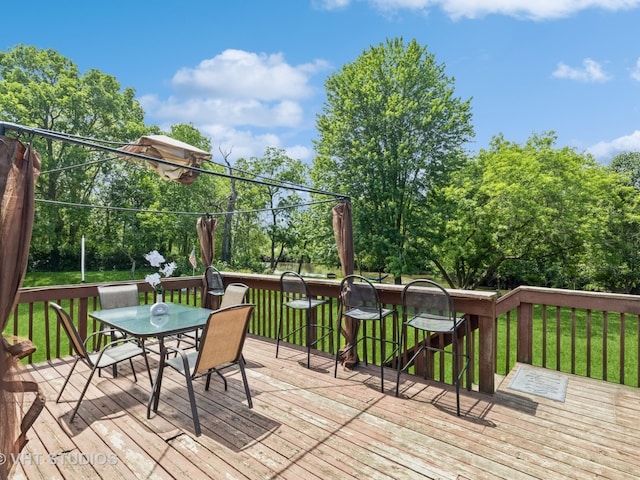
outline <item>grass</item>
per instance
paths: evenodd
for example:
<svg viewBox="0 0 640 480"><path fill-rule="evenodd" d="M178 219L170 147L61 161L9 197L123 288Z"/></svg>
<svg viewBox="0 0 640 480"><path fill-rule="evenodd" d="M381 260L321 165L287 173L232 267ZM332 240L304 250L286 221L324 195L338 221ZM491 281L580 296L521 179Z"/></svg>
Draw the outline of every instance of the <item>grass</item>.
<svg viewBox="0 0 640 480"><path fill-rule="evenodd" d="M36 287L60 285L67 285L82 284L82 278L80 272L28 272L23 282L23 287ZM112 270L106 271L85 272L85 283L97 283L132 280L130 271L123 271ZM136 270L136 272L134 280L143 280L146 274L150 273L151 271Z"/></svg>

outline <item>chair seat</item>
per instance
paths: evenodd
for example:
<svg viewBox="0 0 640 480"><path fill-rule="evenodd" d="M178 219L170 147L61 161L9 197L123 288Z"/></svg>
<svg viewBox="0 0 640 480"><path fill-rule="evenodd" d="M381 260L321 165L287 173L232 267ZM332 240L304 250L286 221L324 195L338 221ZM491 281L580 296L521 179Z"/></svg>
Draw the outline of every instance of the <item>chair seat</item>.
<svg viewBox="0 0 640 480"><path fill-rule="evenodd" d="M168 365L180 372L180 373L185 374L183 358L180 356L176 356L166 361L166 365ZM188 362L189 370L188 374L192 377L196 361L199 355L199 351L194 351L185 355Z"/></svg>
<svg viewBox="0 0 640 480"><path fill-rule="evenodd" d="M320 305L329 303L328 300L302 297L304 298L299 298L285 303L284 305L290 308L303 310L312 309Z"/></svg>
<svg viewBox="0 0 640 480"><path fill-rule="evenodd" d="M211 289L213 290L209 290L206 292L210 295L219 296L223 296L225 292L224 293L224 289Z"/></svg>
<svg viewBox="0 0 640 480"><path fill-rule="evenodd" d="M144 351L141 347L134 343L126 343L114 347L110 347L105 350L98 362L98 358L101 352L93 352L89 354L90 361L98 366L96 368L102 368L107 367L142 354Z"/></svg>
<svg viewBox="0 0 640 480"><path fill-rule="evenodd" d="M360 320L379 320L395 312L395 310L382 308L381 310L377 308L372 308L356 307L358 308L353 308L344 312L343 315L352 318Z"/></svg>
<svg viewBox="0 0 640 480"><path fill-rule="evenodd" d="M453 330L453 325L450 317L432 314L427 314L423 313L413 317L406 322L406 325L425 331L441 333L451 333ZM462 318L456 318L456 324L461 324L465 320Z"/></svg>

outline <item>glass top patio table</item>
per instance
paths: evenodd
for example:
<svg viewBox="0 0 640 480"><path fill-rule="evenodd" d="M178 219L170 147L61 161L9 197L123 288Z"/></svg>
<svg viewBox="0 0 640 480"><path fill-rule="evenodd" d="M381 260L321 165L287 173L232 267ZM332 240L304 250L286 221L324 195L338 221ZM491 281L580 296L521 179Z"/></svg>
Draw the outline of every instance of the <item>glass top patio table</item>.
<svg viewBox="0 0 640 480"><path fill-rule="evenodd" d="M169 312L165 315L154 316L150 315L150 305L144 305L97 310L89 314L92 318L132 336L141 338L152 337L162 338L168 336L194 330L204 326L209 316L214 310L172 303L167 303Z"/></svg>
<svg viewBox="0 0 640 480"><path fill-rule="evenodd" d="M88 314L93 318L107 325L115 328L131 336L143 339L150 337L155 337L159 340L160 348L160 358L164 359L166 355L165 337L176 335L185 332L192 331L205 326L208 319L213 310L178 304L168 303L168 314L155 316L150 313L150 305L144 305L98 310ZM157 411L159 397L154 393L160 391L164 368L164 361L160 360L155 379L152 383L152 387L147 406L147 418L150 418L151 407L155 397L154 411Z"/></svg>

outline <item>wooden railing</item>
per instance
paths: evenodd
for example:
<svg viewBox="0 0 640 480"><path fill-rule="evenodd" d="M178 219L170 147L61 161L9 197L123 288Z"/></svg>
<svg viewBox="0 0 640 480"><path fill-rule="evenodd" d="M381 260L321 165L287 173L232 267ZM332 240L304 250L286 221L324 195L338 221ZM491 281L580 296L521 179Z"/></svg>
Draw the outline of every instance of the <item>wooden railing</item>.
<svg viewBox="0 0 640 480"><path fill-rule="evenodd" d="M495 373L507 374L516 361L562 370L564 365L570 365L569 372L637 386L640 379L638 361L640 349L640 297L539 288L520 287L501 298L494 292L449 290L458 311L467 314L472 327L471 351L472 363L471 374L480 391L491 393L495 391ZM46 304L51 301L60 302L70 311L82 336L97 328L88 313L99 308L96 284L27 288L21 290L19 302L4 333L30 338L36 342L38 350L28 361L39 361L69 355L68 344ZM249 300L257 306L250 327L251 334L274 339L280 313L279 276L223 272L225 283L242 282L250 287ZM200 276L163 279L166 301L200 306L203 282ZM311 294L331 299L330 303L317 312L318 322L327 324L330 318L336 319L339 280L307 278ZM381 300L385 305L399 307L402 285L376 284ZM149 285L142 281L136 281L144 303L153 303L154 295ZM609 371L613 354L620 366L614 375ZM329 352L334 346L326 340L318 348ZM284 327L301 319L287 316ZM292 340L302 344L303 339Z"/></svg>
<svg viewBox="0 0 640 480"><path fill-rule="evenodd" d="M496 301L496 330L504 340L498 347L505 364L497 366L500 373L509 371L515 361L633 386L640 386L640 296L532 287L519 287Z"/></svg>

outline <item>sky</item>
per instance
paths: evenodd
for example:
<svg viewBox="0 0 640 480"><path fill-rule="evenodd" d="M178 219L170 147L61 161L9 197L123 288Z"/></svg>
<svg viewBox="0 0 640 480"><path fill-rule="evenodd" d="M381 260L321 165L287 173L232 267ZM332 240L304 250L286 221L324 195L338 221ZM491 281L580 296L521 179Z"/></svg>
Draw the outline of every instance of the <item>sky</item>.
<svg viewBox="0 0 640 480"><path fill-rule="evenodd" d="M555 133L557 146L590 153L603 165L621 151L640 151L640 43L636 38L640 19L640 0L195 0L142 2L117 0L103 2L34 0L13 10L11 21L6 16L0 34L0 50L6 51L19 44L52 49L75 63L83 74L93 68L116 78L122 88L132 87L145 112L145 122L168 131L171 125L185 123L194 125L211 140L214 160L221 160L223 151L229 159L262 157L267 147L283 148L289 156L311 162L314 156L313 141L317 139L316 120L325 105L325 80L368 50L395 38L421 43L443 65L458 98L471 101L475 137L465 147L471 155L488 148L492 137L501 135L510 142L525 143L533 134Z"/></svg>

